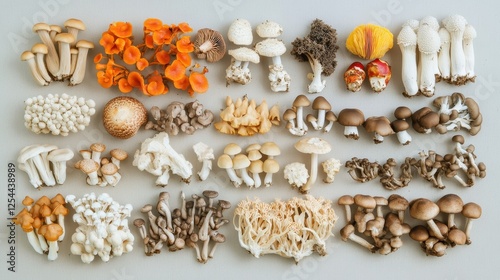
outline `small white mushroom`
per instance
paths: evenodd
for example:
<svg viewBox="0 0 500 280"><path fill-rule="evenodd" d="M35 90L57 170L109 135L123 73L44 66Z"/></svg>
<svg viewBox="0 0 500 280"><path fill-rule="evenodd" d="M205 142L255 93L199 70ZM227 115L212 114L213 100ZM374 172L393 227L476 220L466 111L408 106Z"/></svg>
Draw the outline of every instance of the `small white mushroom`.
<svg viewBox="0 0 500 280"><path fill-rule="evenodd" d="M212 168L212 160L215 158L213 153L213 149L211 148L207 145L201 142L199 142L193 146L193 149L196 155L199 162L202 162L202 166L201 170L197 173L200 181L202 181L206 180Z"/></svg>
<svg viewBox="0 0 500 280"><path fill-rule="evenodd" d="M318 154L325 154L331 152L331 145L323 139L316 137L310 138L305 138L297 142L294 146L298 151L302 153L311 154L311 159L310 176L308 182L299 190L303 193L307 193L312 186L315 182L317 178L318 162Z"/></svg>
<svg viewBox="0 0 500 280"><path fill-rule="evenodd" d="M69 149L57 149L48 153L47 158L52 164L52 168L54 175L55 178L58 184L62 184L65 182L66 178L66 162L72 159L74 155L74 153Z"/></svg>
<svg viewBox="0 0 500 280"><path fill-rule="evenodd" d="M229 41L237 45L251 45L253 40L252 28L250 23L248 20L244 19L236 19L236 20L232 22L228 30L227 36L228 36Z"/></svg>

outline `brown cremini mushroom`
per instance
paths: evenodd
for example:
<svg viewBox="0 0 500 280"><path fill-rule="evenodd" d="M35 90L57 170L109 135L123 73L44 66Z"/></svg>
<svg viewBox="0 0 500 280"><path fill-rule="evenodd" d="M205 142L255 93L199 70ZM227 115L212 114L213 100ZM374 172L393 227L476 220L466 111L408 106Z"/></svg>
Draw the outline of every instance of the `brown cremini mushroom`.
<svg viewBox="0 0 500 280"><path fill-rule="evenodd" d="M466 219L465 231L466 235L466 244L471 244L470 234L473 222L473 220L478 219L481 217L482 213L482 208L477 204L473 202L469 202L463 206L462 214Z"/></svg>
<svg viewBox="0 0 500 280"><path fill-rule="evenodd" d="M383 142L384 141L384 137L389 135L394 134L394 132L391 126L391 124L387 117L383 116L380 116L376 117L372 116L372 117L367 118L363 124L364 127L366 131L370 133L374 132L373 140L375 144L378 144Z"/></svg>
<svg viewBox="0 0 500 280"><path fill-rule="evenodd" d="M438 199L437 203L442 213L448 214L448 220L447 224L450 230L451 229L456 228L455 222L454 219L454 215L462 212L463 208L463 204L464 204L462 200L458 195L452 194L448 194Z"/></svg>
<svg viewBox="0 0 500 280"><path fill-rule="evenodd" d="M363 125L365 118L363 113L361 110L353 108L348 108L341 110L338 116L337 122L341 125L345 126L344 131L344 136L351 139L358 140L359 139L359 135L357 127Z"/></svg>
<svg viewBox="0 0 500 280"><path fill-rule="evenodd" d="M436 224L433 220L439 213L439 207L433 202L427 199L423 198L418 199L414 200L410 203L410 215L414 218L419 220L426 221L429 227L433 233L437 238L441 240L444 238Z"/></svg>

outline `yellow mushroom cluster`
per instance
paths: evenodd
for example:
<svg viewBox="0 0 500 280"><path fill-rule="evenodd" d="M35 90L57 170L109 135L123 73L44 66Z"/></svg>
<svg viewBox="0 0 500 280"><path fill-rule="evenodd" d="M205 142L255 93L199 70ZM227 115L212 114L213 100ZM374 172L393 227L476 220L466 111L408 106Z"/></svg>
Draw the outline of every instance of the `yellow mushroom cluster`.
<svg viewBox="0 0 500 280"><path fill-rule="evenodd" d="M239 98L234 102L231 97L227 96L225 104L227 106L221 111L220 116L221 120L213 124L220 133L243 136L251 136L258 133L263 134L267 133L273 125L279 126L280 122L280 116L279 107L275 105L269 108L267 103L264 99L258 106L254 100L249 100L246 94L243 98Z"/></svg>
<svg viewBox="0 0 500 280"><path fill-rule="evenodd" d="M292 258L298 263L302 258L310 255L316 251L321 257L327 254L326 240L331 236L337 217L332 207L332 202L323 198L318 198L308 195L303 198L295 197L285 202L278 200L271 203L266 203L259 200L251 200L247 199L240 202L235 210L233 220L234 226L237 231L240 245L256 257L266 254L276 254L283 257Z"/></svg>

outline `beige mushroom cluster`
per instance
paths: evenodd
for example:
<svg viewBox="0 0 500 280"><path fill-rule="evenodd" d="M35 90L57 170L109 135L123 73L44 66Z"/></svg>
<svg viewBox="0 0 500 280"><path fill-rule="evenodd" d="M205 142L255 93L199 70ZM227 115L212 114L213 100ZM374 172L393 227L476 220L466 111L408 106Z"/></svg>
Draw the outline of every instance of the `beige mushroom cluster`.
<svg viewBox="0 0 500 280"><path fill-rule="evenodd" d="M303 136L307 134L308 128L306 121L316 130L325 132L329 132L333 125L333 123L337 121L337 117L331 110L331 105L324 97L320 96L316 97L312 103L310 101L306 96L301 94L297 96L293 102L292 108L286 110L283 115L283 119L288 123L286 127L291 134L297 136ZM309 114L305 117L304 110L310 106L316 112L313 114Z"/></svg>
<svg viewBox="0 0 500 280"><path fill-rule="evenodd" d="M213 122L214 116L212 112L204 107L198 100L184 104L184 103L177 101L170 103L165 110L161 109L157 106L153 106L150 110L150 113L153 119L148 121L145 126L145 130L154 130L160 132L166 132L170 135L176 135L180 132L183 132L189 135L193 134L197 130L202 129L208 126Z"/></svg>
<svg viewBox="0 0 500 280"><path fill-rule="evenodd" d="M333 230L337 217L332 207L332 202L323 198L318 198L308 195L303 198L295 197L287 201L276 200L271 203L265 203L258 199L252 200L247 199L240 202L234 212L233 224L238 233L239 244L256 258L266 254L276 254L283 257L292 258L298 263L303 258L315 252L322 256L327 255L326 240L333 235Z"/></svg>
<svg viewBox="0 0 500 280"><path fill-rule="evenodd" d="M462 199L457 195L453 194L447 194L442 197L435 203L429 199L421 198L416 199L410 202L410 214L414 219L426 222L426 224L414 226L409 233L410 237L414 240L419 242L423 251L428 255L440 257L446 254L446 249L458 245L471 244L471 232L473 220L479 219L482 214L482 210L480 206L474 202L464 203ZM463 216L465 222L460 229L455 222L457 214ZM445 219L443 223L438 217Z"/></svg>
<svg viewBox="0 0 500 280"><path fill-rule="evenodd" d="M116 148L109 151L110 157L104 157L103 154L106 149L106 145L99 143L94 143L90 145L89 149L81 150L79 152L82 158L82 159L75 163L74 167L80 170L87 175L86 179L86 183L91 186L98 186L102 187L109 186L116 186L121 179L120 168L121 162L128 158L128 154L126 151Z"/></svg>
<svg viewBox="0 0 500 280"><path fill-rule="evenodd" d="M26 128L37 134L48 134L66 136L71 132L75 133L83 130L90 124L91 118L96 112L94 100L81 97L73 96L64 93L62 94L49 94L46 96L39 95L25 100L24 124Z"/></svg>
<svg viewBox="0 0 500 280"><path fill-rule="evenodd" d="M464 127L471 135L475 135L480 131L483 118L478 105L476 101L470 97L466 97L460 93L456 92L450 95L439 97L434 100L433 105L440 110L438 111L439 117L439 123L436 127L436 129L439 133L443 134L449 131L457 131Z"/></svg>
<svg viewBox="0 0 500 280"><path fill-rule="evenodd" d="M167 192L160 192L156 206L147 203L140 211L146 214L148 222L141 218L135 219L134 224L138 229L143 240L144 247L144 251L147 256L152 256L160 253L163 247L168 247L169 252L173 252L187 248L193 248L196 252L196 259L201 263L206 263L209 259L213 257L218 244L224 243L226 239L225 235L220 232L221 227L229 223L229 220L225 219L223 215L225 211L231 207L230 202L221 199L215 200L218 196L218 192L211 190L204 190L201 196L193 193L192 200L186 201L185 194L181 192L182 203L180 208L172 208L169 202L170 194Z"/></svg>
<svg viewBox="0 0 500 280"><path fill-rule="evenodd" d="M279 126L280 122L280 114L278 105L274 105L270 108L264 99L261 104L257 105L254 99L249 100L246 94L242 98L238 98L235 102L231 97L227 96L225 102L225 107L219 114L221 120L214 123L214 127L220 132L226 134L244 136L251 136L257 134L264 134L268 132L273 125Z"/></svg>
<svg viewBox="0 0 500 280"><path fill-rule="evenodd" d="M58 194L51 199L46 196L42 196L36 201L32 198L27 196L23 199L22 203L24 207L13 219L14 224L21 226L22 230L26 233L30 244L37 253L42 254L47 254L48 260L52 261L57 259L59 248L58 242L63 241L66 232L64 219L68 212L65 200L61 194Z"/></svg>
<svg viewBox="0 0 500 280"><path fill-rule="evenodd" d="M87 264L92 262L96 255L100 257L102 261L107 262L112 258L121 256L133 250L134 236L131 232L128 225L128 219L131 215L133 208L131 204L122 205L115 201L108 193L102 193L98 195L94 193L89 193L78 199L73 195L66 195L65 201L71 205L75 212L72 220L79 225L71 236L72 244L70 248L71 254L80 256L82 262Z"/></svg>
<svg viewBox="0 0 500 280"><path fill-rule="evenodd" d="M146 171L151 174L157 176L156 185L164 187L167 186L170 178L170 172L181 177L183 182L189 184L193 173L193 166L184 156L176 151L170 144L169 135L165 132L159 132L153 138L148 138L142 142L140 149L137 149L134 155L133 166L135 166L141 171Z"/></svg>
<svg viewBox="0 0 500 280"><path fill-rule="evenodd" d="M53 81L64 81L68 80L71 86L80 84L83 80L86 72L87 56L89 49L94 48L94 44L90 41L84 40L78 40L79 32L86 30L85 24L79 19L71 18L64 22L65 31L61 26L44 23L37 23L32 28L33 32L38 34L42 42L34 45L30 51L24 51L21 56L21 60L27 62L30 68L31 72L37 83L43 86L47 86Z"/></svg>
<svg viewBox="0 0 500 280"><path fill-rule="evenodd" d="M277 173L280 169L280 166L278 162L275 158L281 154L281 150L277 144L273 142L266 142L261 145L256 143L248 145L244 152L242 154L242 148L238 145L234 143L228 143L225 147L222 155L218 157L217 166L222 169L225 169L232 184L238 189L243 184L250 188L258 188L262 185L269 188L273 183L273 174ZM261 174L265 174L264 179L261 178Z"/></svg>
<svg viewBox="0 0 500 280"><path fill-rule="evenodd" d="M403 246L402 236L409 233L411 229L410 225L404 222L404 214L409 205L408 201L403 197L395 194L387 198L376 196L358 194L353 196L348 195L340 196L337 203L345 208L346 220L346 225L340 230L340 234L343 241L352 241L364 247L373 253L377 252L382 255L386 255L396 251ZM352 215L352 207L357 208Z"/></svg>
<svg viewBox="0 0 500 280"><path fill-rule="evenodd" d="M410 163L411 158L407 158L404 163L400 167L400 174L398 178L395 169L398 163L392 158L387 159L386 163L380 165L377 161L373 162L366 158L360 158L354 157L350 160L345 162L345 166L349 175L354 180L362 183L370 181L380 176L380 182L385 189L394 190L408 186L408 185L413 177L411 168L412 166L411 161Z"/></svg>
<svg viewBox="0 0 500 280"><path fill-rule="evenodd" d="M38 189L43 186L54 186L58 184L63 185L66 179L67 162L73 158L74 154L70 149L62 148L61 149L54 145L46 144L35 144L24 147L19 153L17 160L19 169L24 171L28 174L30 182L34 188Z"/></svg>

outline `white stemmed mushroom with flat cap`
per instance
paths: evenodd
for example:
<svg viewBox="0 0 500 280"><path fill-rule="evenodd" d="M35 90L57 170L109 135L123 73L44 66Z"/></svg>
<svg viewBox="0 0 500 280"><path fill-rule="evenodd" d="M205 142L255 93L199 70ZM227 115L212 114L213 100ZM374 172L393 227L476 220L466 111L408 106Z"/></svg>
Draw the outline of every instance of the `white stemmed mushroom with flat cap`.
<svg viewBox="0 0 500 280"><path fill-rule="evenodd" d="M331 152L331 147L329 143L322 139L317 137L311 137L309 138L305 138L297 142L294 146L298 151L302 153L311 154L311 159L310 176L308 182L299 190L303 193L307 193L312 186L315 182L317 178L318 164L318 154L325 154Z"/></svg>
<svg viewBox="0 0 500 280"><path fill-rule="evenodd" d="M31 71L32 75L39 85L45 86L49 84L41 75L38 69L37 70L37 65L35 59L35 55L30 51L24 51L21 55L21 60L27 62Z"/></svg>

